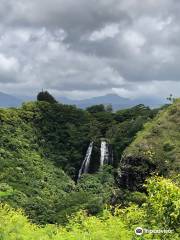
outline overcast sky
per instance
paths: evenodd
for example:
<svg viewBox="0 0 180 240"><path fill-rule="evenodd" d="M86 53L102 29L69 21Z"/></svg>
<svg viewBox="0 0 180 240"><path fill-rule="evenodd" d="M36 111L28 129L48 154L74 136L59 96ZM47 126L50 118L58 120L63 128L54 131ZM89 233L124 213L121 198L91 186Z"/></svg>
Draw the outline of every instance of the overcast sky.
<svg viewBox="0 0 180 240"><path fill-rule="evenodd" d="M0 0L0 91L16 95L27 95L31 96L43 88L48 90L56 96L63 96L80 99L112 93L116 93L123 97L133 98L145 96L149 97L157 96L166 97L171 93L177 97L180 90L180 0L175 0Z"/></svg>

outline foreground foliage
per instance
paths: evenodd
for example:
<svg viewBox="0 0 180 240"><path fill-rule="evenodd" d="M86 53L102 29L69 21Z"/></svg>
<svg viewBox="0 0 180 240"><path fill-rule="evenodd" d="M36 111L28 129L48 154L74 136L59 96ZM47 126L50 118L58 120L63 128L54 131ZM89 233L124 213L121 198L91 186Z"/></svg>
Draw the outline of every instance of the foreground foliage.
<svg viewBox="0 0 180 240"><path fill-rule="evenodd" d="M147 189L148 195L145 203L140 208L136 205L131 205L130 207L123 209L121 207L104 210L102 214L98 216L89 216L83 211L78 212L74 217L70 219L68 225L64 227L52 225L48 225L42 228L30 223L21 211L14 211L6 205L0 205L0 240L13 240L17 239L21 240L51 240L49 239L58 240L115 240L120 239L124 240L139 239L157 239L166 240L171 239L178 240L180 232L179 226L180 214L180 206L179 202L180 196L180 189L172 180L155 177L147 180ZM135 227L140 227L152 230L172 230L172 233L162 234L144 234L141 236L137 236L134 232Z"/></svg>

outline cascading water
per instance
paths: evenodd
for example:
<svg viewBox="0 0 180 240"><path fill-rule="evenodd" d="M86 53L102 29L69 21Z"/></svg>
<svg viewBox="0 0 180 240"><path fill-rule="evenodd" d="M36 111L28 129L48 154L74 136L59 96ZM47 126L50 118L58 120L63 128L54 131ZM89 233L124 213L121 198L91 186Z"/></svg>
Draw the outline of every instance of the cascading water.
<svg viewBox="0 0 180 240"><path fill-rule="evenodd" d="M88 173L90 164L91 157L93 146L93 142L91 142L86 153L86 155L79 171L78 178L79 180L81 176L81 175L85 173Z"/></svg>
<svg viewBox="0 0 180 240"><path fill-rule="evenodd" d="M109 163L109 152L108 145L106 140L101 140L101 155L100 162L100 166L104 166L102 165L107 164Z"/></svg>
<svg viewBox="0 0 180 240"><path fill-rule="evenodd" d="M112 145L109 144L107 139L101 139L101 148L100 150L101 154L100 159L100 166L102 167L106 164L114 165L113 164L114 160L113 158L113 154ZM79 179L81 178L82 174L88 173L90 168L91 157L93 148L94 142L91 142L87 150L86 155L82 163L81 167L79 171L78 178Z"/></svg>

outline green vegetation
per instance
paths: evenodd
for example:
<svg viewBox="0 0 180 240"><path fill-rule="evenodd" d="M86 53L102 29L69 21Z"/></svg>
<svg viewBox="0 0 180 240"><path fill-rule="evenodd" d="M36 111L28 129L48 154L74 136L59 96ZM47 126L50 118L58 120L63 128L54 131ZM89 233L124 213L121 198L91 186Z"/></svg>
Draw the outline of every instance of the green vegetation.
<svg viewBox="0 0 180 240"><path fill-rule="evenodd" d="M0 131L1 138L0 147L0 160L1 164L0 187L1 192L12 188L12 194L8 194L2 201L9 203L12 207L20 207L25 209L27 215L35 222L43 224L48 223L62 223L66 222L67 216L81 209L88 209L92 212L96 213L102 210L103 206L110 198L113 178L112 174L105 170L94 175L94 177L88 176L84 178L76 185L72 178L75 178L85 154L87 143L89 143L89 128L91 117L87 112L77 109L75 107L58 104L51 104L47 102L39 102L25 104L19 109L0 109L0 120L1 124ZM86 181L88 186L87 191L82 184ZM102 185L106 184L107 188ZM95 188L97 192L93 192Z"/></svg>
<svg viewBox="0 0 180 240"><path fill-rule="evenodd" d="M51 103L57 103L57 102L53 96L47 91L43 91L39 93L38 92L37 99L39 101L45 101Z"/></svg>
<svg viewBox="0 0 180 240"><path fill-rule="evenodd" d="M120 168L121 176L121 185L126 184L131 189L140 189L145 178L150 174L155 172L157 174L170 177L176 174L180 169L180 128L180 101L178 98L174 103L167 108L159 112L155 119L145 124L144 130L138 133L136 138L130 146L125 150L121 161Z"/></svg>
<svg viewBox="0 0 180 240"><path fill-rule="evenodd" d="M1 137L0 148L1 175L0 176L0 190L12 188L14 193L8 196L3 200L6 201L14 207L21 207L25 209L27 214L36 222L43 223L52 222L53 214L55 214L55 209L54 207L56 203L60 199L74 187L74 184L70 177L60 168L56 167L49 158L45 156L42 146L37 143L44 140L39 138L39 135L32 121L38 121L41 117L41 112L37 110L36 112L30 111L31 104L29 104L20 109L9 109L0 111L0 118L1 122L0 133Z"/></svg>
<svg viewBox="0 0 180 240"><path fill-rule="evenodd" d="M157 177L156 178L152 178L147 181L147 188L148 196L144 205L140 207L136 205L132 205L129 207L124 209L119 207L112 209L105 209L102 214L96 217L87 215L87 212L81 211L71 218L69 220L68 224L64 227L52 225L47 225L42 228L39 227L30 223L21 211L14 211L6 205L0 205L0 239L5 240L23 239L24 240L37 239L51 240L49 239L58 240L95 240L99 239L104 240L115 240L120 239L124 240L139 239L157 239L166 240L171 239L178 240L180 232L179 223L179 213L180 205L179 207L180 192L178 186L170 180ZM152 234L145 233L138 237L133 230L140 226L144 229L153 230L172 230L172 233L158 234Z"/></svg>
<svg viewBox="0 0 180 240"><path fill-rule="evenodd" d="M93 140L96 140L97 138L104 137L108 138L113 146L114 151L115 155L115 166L117 166L121 158L123 152L128 145L135 139L136 133L142 129L144 124L149 121L153 119L156 115L160 109L155 109L151 110L149 107L145 107L145 106L141 104L134 107L127 109L120 110L115 113L106 110L105 106L101 105L97 105L90 107L87 109L92 115L94 117L92 130Z"/></svg>
<svg viewBox="0 0 180 240"><path fill-rule="evenodd" d="M177 172L179 171L180 147L180 100L174 101L172 105L165 106L161 109L151 109L143 105L139 105L132 108L113 112L111 106L96 105L84 110L71 106L60 104L47 92L41 92L38 96L38 101L25 103L19 108L0 109L0 240L25 239L68 239L92 239L110 240L117 239L172 239L178 239L179 229L179 192ZM106 165L100 169L100 138L107 138L113 150L114 158L113 166ZM94 149L89 174L82 175L81 179L77 180L78 173L87 150L90 141L94 141ZM134 229L139 226L148 229L173 229L173 234L158 235L148 234L138 237L134 234ZM145 181L151 174L152 176L144 185ZM170 179L158 177L159 174Z"/></svg>

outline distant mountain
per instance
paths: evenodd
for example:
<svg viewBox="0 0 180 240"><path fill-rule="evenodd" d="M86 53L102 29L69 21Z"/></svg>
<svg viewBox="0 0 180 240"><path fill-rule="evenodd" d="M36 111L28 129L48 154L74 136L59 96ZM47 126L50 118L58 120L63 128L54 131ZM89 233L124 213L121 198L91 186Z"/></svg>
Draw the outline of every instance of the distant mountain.
<svg viewBox="0 0 180 240"><path fill-rule="evenodd" d="M114 109L126 107L126 106L130 104L128 104L129 100L125 98L123 98L117 95L113 94L108 94L110 95L106 95L98 97L97 97L81 100L71 100L67 98L62 97L58 98L59 101L64 103L67 104L72 104L84 109L85 108L86 108L93 105L103 104L105 105L112 104L114 108Z"/></svg>
<svg viewBox="0 0 180 240"><path fill-rule="evenodd" d="M16 107L21 105L22 101L22 100L18 98L11 95L0 92L0 107Z"/></svg>
<svg viewBox="0 0 180 240"><path fill-rule="evenodd" d="M121 97L115 94L110 94L106 95L97 97L80 100L75 100L64 97L57 97L57 100L62 103L70 105L75 105L80 108L84 109L90 106L95 105L102 104L106 105L110 104L112 105L114 110L122 109L131 107L139 104L143 104L145 105L153 108L158 107L166 103L166 101L160 98L148 97L150 98L138 98L133 100L126 98ZM29 97L25 96L21 97L21 99L11 95L0 92L0 107L15 107L19 106L25 101L33 101L37 99L34 97Z"/></svg>
<svg viewBox="0 0 180 240"><path fill-rule="evenodd" d="M81 100L73 100L63 97L59 97L58 100L59 101L65 104L70 104L75 105L83 109L93 105L102 104L106 105L111 104L112 104L114 110L123 109L123 108L127 108L140 104L144 104L144 105L152 107L152 108L161 106L162 105L166 103L166 101L162 99L158 98L139 98L132 100L127 98L123 98L115 94L109 94L103 96L97 97Z"/></svg>

